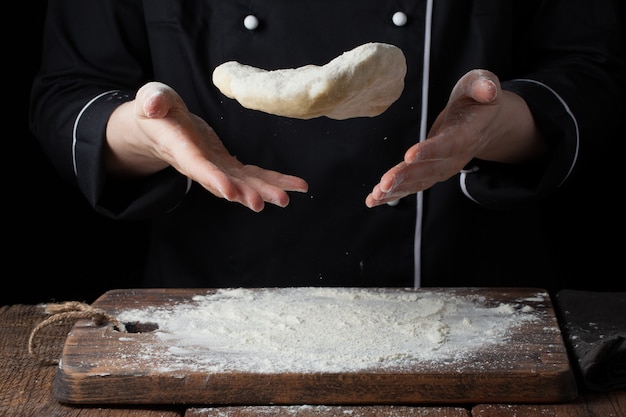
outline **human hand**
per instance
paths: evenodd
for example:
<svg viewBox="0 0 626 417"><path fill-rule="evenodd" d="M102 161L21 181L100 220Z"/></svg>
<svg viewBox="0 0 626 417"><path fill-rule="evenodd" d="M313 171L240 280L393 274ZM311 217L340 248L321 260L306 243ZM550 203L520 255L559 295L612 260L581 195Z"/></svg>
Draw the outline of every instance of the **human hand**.
<svg viewBox="0 0 626 417"><path fill-rule="evenodd" d="M215 195L230 201L238 202L256 212L262 211L266 202L285 208L289 202L288 191L307 192L308 184L301 178L242 163L229 153L216 133L203 119L189 112L181 97L169 86L156 82L149 82L138 90L135 100L124 104L114 111L107 127L107 167L111 173L127 175L146 175L171 166Z"/></svg>
<svg viewBox="0 0 626 417"><path fill-rule="evenodd" d="M366 198L366 206L371 207L395 201L403 197L428 189L438 182L445 181L459 172L474 158L510 163L517 163L542 155L545 151L545 146L527 106L522 98L510 92L502 90L497 75L485 70L472 70L464 75L453 88L448 102L443 111L439 114L429 132L427 139L409 148L404 155L404 160L385 173Z"/></svg>

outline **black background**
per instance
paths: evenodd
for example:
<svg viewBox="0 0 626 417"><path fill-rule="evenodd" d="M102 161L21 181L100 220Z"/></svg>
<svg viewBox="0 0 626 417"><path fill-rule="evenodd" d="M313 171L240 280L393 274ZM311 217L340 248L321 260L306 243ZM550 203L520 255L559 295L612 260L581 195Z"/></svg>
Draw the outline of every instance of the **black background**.
<svg viewBox="0 0 626 417"><path fill-rule="evenodd" d="M73 300L91 302L107 289L137 287L139 282L147 238L147 224L116 221L102 217L93 211L83 196L73 187L61 181L55 169L28 128L28 108L31 83L40 61L42 28L46 2L41 0L14 5L11 20L15 19L16 25L7 25L19 29L19 33L4 33L4 87L12 90L12 94L4 94L4 137L2 141L3 199L3 212L2 287L0 291L0 304L10 304Z"/></svg>

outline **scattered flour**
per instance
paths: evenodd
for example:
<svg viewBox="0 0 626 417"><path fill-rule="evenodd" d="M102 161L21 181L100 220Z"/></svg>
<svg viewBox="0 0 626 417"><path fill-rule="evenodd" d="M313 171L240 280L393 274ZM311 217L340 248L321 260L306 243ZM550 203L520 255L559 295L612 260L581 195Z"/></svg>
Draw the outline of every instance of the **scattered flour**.
<svg viewBox="0 0 626 417"><path fill-rule="evenodd" d="M454 362L488 346L506 342L509 329L537 318L532 307L519 303L489 305L482 296L445 294L430 291L341 288L309 288L257 289L223 289L196 296L187 303L121 311L117 318L125 322L157 323L159 327L155 332L120 336L120 342L136 342L138 337L147 340L140 352L144 359L173 371L189 369L211 372L242 371L265 373L288 372L344 372L372 369L406 369L419 363Z"/></svg>

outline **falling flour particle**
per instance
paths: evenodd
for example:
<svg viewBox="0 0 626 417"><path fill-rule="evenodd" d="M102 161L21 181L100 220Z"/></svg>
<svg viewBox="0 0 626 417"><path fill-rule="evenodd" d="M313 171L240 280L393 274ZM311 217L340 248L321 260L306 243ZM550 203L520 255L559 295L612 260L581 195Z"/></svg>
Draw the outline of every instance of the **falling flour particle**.
<svg viewBox="0 0 626 417"><path fill-rule="evenodd" d="M117 316L122 321L157 322L160 328L149 336L157 339L160 348L148 343L142 355L173 370L190 369L219 372L228 371L245 371L265 373L284 372L340 372L370 369L399 369L425 362L452 362L481 348L506 341L509 329L535 317L525 305L504 303L489 308L481 297L468 295L462 296L425 291L399 290L392 291L349 288L309 288L253 289L223 289L194 297L191 301L166 307L153 307L123 311Z"/></svg>

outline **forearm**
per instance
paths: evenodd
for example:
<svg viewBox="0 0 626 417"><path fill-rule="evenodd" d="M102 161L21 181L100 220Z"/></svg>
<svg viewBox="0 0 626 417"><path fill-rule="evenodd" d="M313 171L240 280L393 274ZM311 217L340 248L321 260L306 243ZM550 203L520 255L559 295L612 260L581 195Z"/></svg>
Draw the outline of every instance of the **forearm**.
<svg viewBox="0 0 626 417"><path fill-rule="evenodd" d="M104 155L106 172L118 176L142 176L152 174L168 167L167 163L146 153L143 138L144 134L138 127L134 110L134 100L121 105L112 113L107 125L105 150Z"/></svg>

